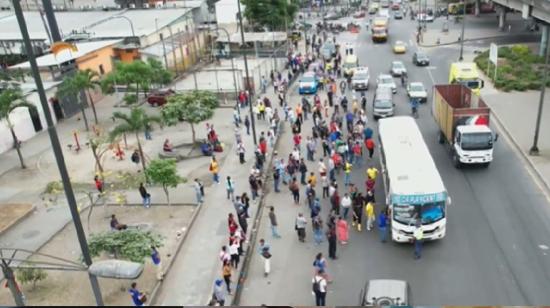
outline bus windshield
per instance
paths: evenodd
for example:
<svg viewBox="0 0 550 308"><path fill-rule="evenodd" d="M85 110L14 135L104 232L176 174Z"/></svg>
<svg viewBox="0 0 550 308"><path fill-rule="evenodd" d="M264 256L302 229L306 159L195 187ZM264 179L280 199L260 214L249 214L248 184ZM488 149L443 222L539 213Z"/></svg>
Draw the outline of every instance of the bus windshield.
<svg viewBox="0 0 550 308"><path fill-rule="evenodd" d="M480 88L480 82L478 79L474 79L472 80L460 80L460 83L467 87L471 89L476 89Z"/></svg>
<svg viewBox="0 0 550 308"><path fill-rule="evenodd" d="M394 220L400 223L408 225L414 225L419 214L421 215L422 219L422 224L430 224L439 221L445 217L445 202L437 202L435 203L431 203L420 205L399 205L397 204L393 205L393 214Z"/></svg>

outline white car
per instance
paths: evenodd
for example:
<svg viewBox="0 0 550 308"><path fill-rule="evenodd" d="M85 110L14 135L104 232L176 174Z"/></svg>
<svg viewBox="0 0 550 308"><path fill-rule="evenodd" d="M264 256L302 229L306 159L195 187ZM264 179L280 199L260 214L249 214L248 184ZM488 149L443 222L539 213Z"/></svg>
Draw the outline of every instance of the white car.
<svg viewBox="0 0 550 308"><path fill-rule="evenodd" d="M407 70L403 62L401 61L392 61L391 65L390 72L392 76L400 76L404 74L406 75L407 74Z"/></svg>
<svg viewBox="0 0 550 308"><path fill-rule="evenodd" d="M360 294L360 306L367 306L371 307L374 306L378 307L385 306L405 306L409 305L409 286L407 282L402 280L384 279L369 280Z"/></svg>
<svg viewBox="0 0 550 308"><path fill-rule="evenodd" d="M432 15L427 14L423 13L419 13L418 15L417 13L417 19L420 21L433 22L434 20L434 16Z"/></svg>
<svg viewBox="0 0 550 308"><path fill-rule="evenodd" d="M409 98L414 99L419 99L419 102L427 102L427 95L428 97L427 91L423 84L420 82L411 82L407 87L407 91Z"/></svg>
<svg viewBox="0 0 550 308"><path fill-rule="evenodd" d="M352 78L352 88L356 90L368 90L370 77L369 70L367 67L359 67L355 69L355 72Z"/></svg>
<svg viewBox="0 0 550 308"><path fill-rule="evenodd" d="M392 93L394 93L394 95L397 91L397 88L393 78L391 75L387 74L380 74L377 79L377 86L380 87L389 87L392 89Z"/></svg>

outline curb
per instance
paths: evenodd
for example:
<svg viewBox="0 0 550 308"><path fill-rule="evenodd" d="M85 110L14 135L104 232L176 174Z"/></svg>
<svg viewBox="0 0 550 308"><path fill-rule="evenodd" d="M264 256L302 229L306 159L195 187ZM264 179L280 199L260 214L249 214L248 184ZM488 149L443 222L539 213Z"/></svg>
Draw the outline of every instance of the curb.
<svg viewBox="0 0 550 308"><path fill-rule="evenodd" d="M19 224L22 221L32 214L35 210L36 209L36 205L33 204L29 210L10 224L0 231L0 236L1 236L12 228Z"/></svg>
<svg viewBox="0 0 550 308"><path fill-rule="evenodd" d="M502 123L503 123L495 111L491 111L491 113L496 121L495 121L498 127L499 131L503 132L506 136L520 153L524 161L526 161L529 167L534 173L537 179L539 180L543 187L542 187L549 196L550 194L550 184L539 171L536 167L534 163L531 159L528 154L524 152L519 144L516 140L508 130Z"/></svg>
<svg viewBox="0 0 550 308"><path fill-rule="evenodd" d="M180 240L177 247L175 251L172 255L173 256L168 264L168 266L163 269L164 275L165 277L168 273L176 259L176 257L179 253L188 235L190 230L194 224L196 219L203 208L204 202L198 205L189 223L185 232ZM151 305L156 305L156 300L160 289L164 280L157 280L156 284L151 292L150 301Z"/></svg>

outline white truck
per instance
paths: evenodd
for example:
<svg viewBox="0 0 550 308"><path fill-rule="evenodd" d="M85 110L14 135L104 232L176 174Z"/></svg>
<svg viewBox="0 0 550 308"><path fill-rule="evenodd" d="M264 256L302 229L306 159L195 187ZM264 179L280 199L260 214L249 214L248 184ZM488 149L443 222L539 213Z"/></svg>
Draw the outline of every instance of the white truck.
<svg viewBox="0 0 550 308"><path fill-rule="evenodd" d="M434 85L434 96L432 108L432 113L438 125L440 130L438 138L441 144L446 143L450 146L451 150L452 158L455 167L459 168L464 164L481 164L487 168L493 159L493 147L498 138L498 134L494 134L489 125L490 109L480 97L474 94L470 88L460 84L448 84L446 85Z"/></svg>

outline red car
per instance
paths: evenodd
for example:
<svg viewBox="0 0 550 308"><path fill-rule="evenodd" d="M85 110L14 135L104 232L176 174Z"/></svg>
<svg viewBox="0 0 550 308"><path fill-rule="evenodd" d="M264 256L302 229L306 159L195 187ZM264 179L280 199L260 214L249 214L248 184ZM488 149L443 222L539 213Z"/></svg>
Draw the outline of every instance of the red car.
<svg viewBox="0 0 550 308"><path fill-rule="evenodd" d="M399 10L400 8L400 4L398 3L393 3L391 7L393 11L394 10Z"/></svg>
<svg viewBox="0 0 550 308"><path fill-rule="evenodd" d="M158 90L150 93L147 98L147 102L152 106L155 107L164 105L167 101L166 98L171 95L175 94L174 90L168 89L166 90Z"/></svg>

